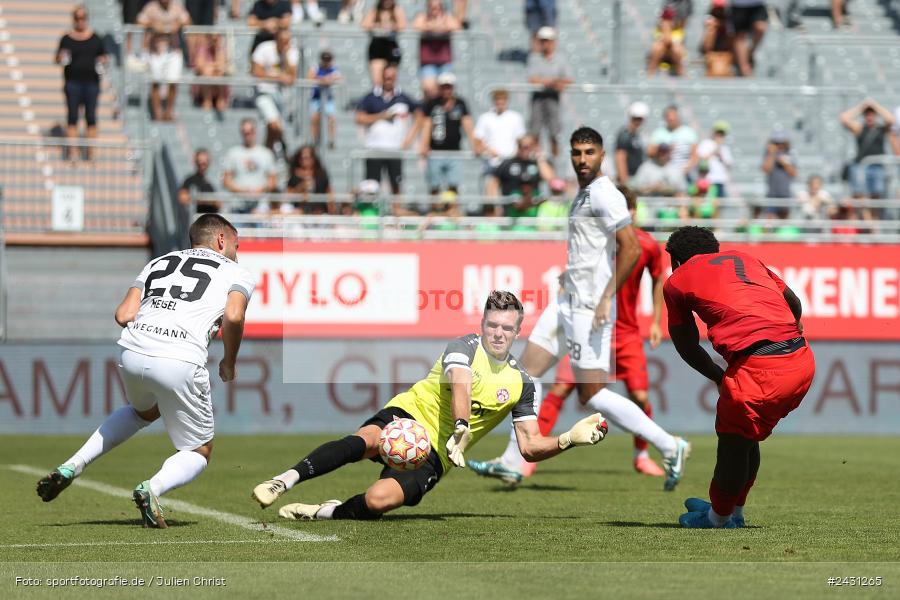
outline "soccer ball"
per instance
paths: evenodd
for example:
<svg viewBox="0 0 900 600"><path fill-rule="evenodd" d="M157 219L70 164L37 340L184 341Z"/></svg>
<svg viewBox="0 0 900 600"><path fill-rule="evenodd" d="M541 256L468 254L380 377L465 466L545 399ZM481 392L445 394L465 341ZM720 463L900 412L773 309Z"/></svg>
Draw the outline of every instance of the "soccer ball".
<svg viewBox="0 0 900 600"><path fill-rule="evenodd" d="M413 419L396 418L384 427L380 435L378 450L383 461L391 468L402 471L415 470L425 464L431 448L431 443L428 433L424 427Z"/></svg>

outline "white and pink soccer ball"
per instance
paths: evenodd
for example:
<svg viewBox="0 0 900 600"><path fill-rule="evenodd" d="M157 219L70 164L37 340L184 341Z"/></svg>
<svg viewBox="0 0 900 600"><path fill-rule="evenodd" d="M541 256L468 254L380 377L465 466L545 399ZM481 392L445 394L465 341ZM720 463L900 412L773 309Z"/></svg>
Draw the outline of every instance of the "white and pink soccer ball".
<svg viewBox="0 0 900 600"><path fill-rule="evenodd" d="M391 468L402 471L408 471L417 469L426 463L431 447L431 443L427 430L414 419L396 418L384 427L380 435L378 450L383 461Z"/></svg>

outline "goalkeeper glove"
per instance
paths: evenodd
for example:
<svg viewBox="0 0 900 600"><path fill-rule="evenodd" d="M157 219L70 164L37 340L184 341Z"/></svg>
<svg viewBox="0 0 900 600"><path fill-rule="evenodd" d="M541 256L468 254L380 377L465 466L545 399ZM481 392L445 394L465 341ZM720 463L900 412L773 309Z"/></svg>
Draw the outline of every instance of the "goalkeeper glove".
<svg viewBox="0 0 900 600"><path fill-rule="evenodd" d="M464 455L465 450L472 437L467 420L462 419L456 419L453 433L447 442L446 446L450 460L455 466L464 468L466 465Z"/></svg>
<svg viewBox="0 0 900 600"><path fill-rule="evenodd" d="M601 413L596 413L579 421L568 431L560 435L558 439L558 445L560 449L564 450L572 446L595 445L604 439L608 429L607 423Z"/></svg>

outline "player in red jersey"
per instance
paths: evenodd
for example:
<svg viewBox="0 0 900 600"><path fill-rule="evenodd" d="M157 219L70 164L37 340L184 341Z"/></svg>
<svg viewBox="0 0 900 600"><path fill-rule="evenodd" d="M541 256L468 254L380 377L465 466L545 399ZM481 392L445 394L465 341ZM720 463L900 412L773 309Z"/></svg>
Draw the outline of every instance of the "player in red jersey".
<svg viewBox="0 0 900 600"><path fill-rule="evenodd" d="M652 407L648 395L649 384L644 350L637 319L637 299L644 270L649 271L653 284L653 318L649 333L650 348L655 349L662 340L661 326L663 277L662 254L659 245L651 235L635 227L642 252L630 276L617 292L616 320L614 333L615 375L617 380L624 380L630 398L652 419ZM555 383L542 401L538 417L541 430L552 431L565 400L575 387L575 378L567 356L558 365ZM637 472L653 476L664 476L665 472L649 457L647 441L635 435L634 440L634 467ZM625 197L629 212L634 220L637 200L633 191L624 186L617 186ZM536 463L523 463L522 474L527 477L535 471Z"/></svg>
<svg viewBox="0 0 900 600"><path fill-rule="evenodd" d="M685 501L686 512L678 521L686 528L744 527L743 507L756 478L760 463L759 442L767 438L777 423L799 405L811 385L815 370L814 356L802 333L800 301L788 286L759 260L742 252L720 252L718 242L710 230L691 226L680 228L671 234L665 250L671 255L673 273L664 286L664 296L668 312L670 337L682 358L693 368L717 384L719 391L715 421L718 440L717 462L709 490L711 503L694 497ZM728 368L723 371L699 344L699 333L692 312L708 326L708 337L714 348L727 362Z"/></svg>

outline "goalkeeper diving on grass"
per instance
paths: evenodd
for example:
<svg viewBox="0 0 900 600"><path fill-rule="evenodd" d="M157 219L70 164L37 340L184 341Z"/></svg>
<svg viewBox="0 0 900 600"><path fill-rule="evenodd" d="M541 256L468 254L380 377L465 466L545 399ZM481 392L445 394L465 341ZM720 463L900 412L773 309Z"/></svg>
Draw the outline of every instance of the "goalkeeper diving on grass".
<svg viewBox="0 0 900 600"><path fill-rule="evenodd" d="M427 430L433 446L424 465L412 471L395 470L385 465L378 480L365 491L344 501L330 500L316 504L293 503L280 507L279 517L296 520L342 519L372 520L402 506L415 506L452 467L466 468L464 453L511 413L520 451L531 462L548 459L572 447L597 444L606 436L607 424L599 412L586 417L560 436L545 437L540 433L534 408L535 384L509 352L513 342L517 338L524 315L523 306L513 293L493 290L485 303L480 334L470 334L451 341L426 377L389 401L385 407L364 423L355 434L321 445L285 472L256 486L250 496L265 509L298 484L364 458L383 463L378 450L381 430L395 418L414 419Z"/></svg>

